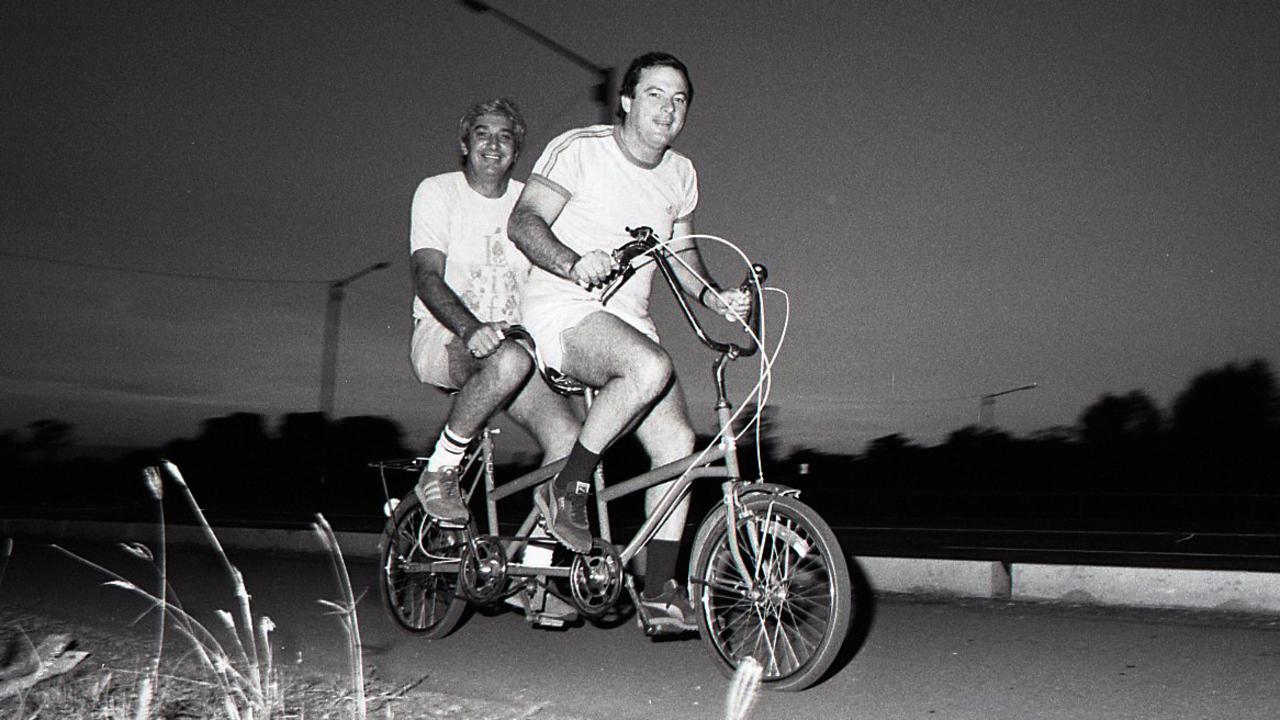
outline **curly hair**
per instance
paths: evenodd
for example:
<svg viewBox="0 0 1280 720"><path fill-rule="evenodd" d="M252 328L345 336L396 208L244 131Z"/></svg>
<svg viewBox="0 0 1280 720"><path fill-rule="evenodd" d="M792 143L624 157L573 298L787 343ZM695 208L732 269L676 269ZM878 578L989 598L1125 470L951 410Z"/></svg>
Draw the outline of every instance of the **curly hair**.
<svg viewBox="0 0 1280 720"><path fill-rule="evenodd" d="M477 119L481 116L487 114L493 114L506 117L511 121L516 151L520 151L523 145L527 130L525 122L517 106L510 100L506 98L497 98L477 103L470 108L459 120L459 139L465 146L468 142L470 133Z"/></svg>

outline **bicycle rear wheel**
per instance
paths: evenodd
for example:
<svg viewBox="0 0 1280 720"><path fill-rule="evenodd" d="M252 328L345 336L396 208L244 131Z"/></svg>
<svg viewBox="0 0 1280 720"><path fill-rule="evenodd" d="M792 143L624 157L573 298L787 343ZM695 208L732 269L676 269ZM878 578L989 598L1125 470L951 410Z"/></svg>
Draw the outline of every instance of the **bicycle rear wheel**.
<svg viewBox="0 0 1280 720"><path fill-rule="evenodd" d="M457 564L453 563L453 570L443 572L427 570L426 564L441 560L457 560L466 544L463 530L442 528L437 521L427 516L416 496L411 492L398 506L384 527L381 544L380 587L385 606L402 631L431 638L441 638L450 633L460 621L468 603L458 592Z"/></svg>
<svg viewBox="0 0 1280 720"><path fill-rule="evenodd" d="M848 633L854 605L847 560L827 523L813 510L796 498L770 494L757 494L744 499L733 530L746 576L736 563L729 542L727 515L723 507L712 513L700 528L691 554L690 583L702 639L723 673L730 677L744 658L753 657L763 667L762 685L775 690L801 690L822 679L835 660Z"/></svg>

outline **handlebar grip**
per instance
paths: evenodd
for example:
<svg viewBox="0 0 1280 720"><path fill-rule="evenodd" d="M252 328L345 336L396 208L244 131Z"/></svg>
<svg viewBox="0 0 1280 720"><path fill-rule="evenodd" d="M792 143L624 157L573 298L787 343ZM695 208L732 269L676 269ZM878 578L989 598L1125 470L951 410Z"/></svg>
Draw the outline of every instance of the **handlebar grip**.
<svg viewBox="0 0 1280 720"><path fill-rule="evenodd" d="M739 289L746 292L751 292L756 282L763 284L766 280L768 276L767 268L763 265L755 262L752 266L752 273L748 273L741 284L739 285Z"/></svg>
<svg viewBox="0 0 1280 720"><path fill-rule="evenodd" d="M739 286L740 290L751 294L753 300L750 315L745 326L741 329L758 337L761 330L762 309L761 304L761 289L768 276L768 270L763 264L753 263L751 272L747 275ZM758 347L754 340L746 348L740 348L739 358L754 355Z"/></svg>

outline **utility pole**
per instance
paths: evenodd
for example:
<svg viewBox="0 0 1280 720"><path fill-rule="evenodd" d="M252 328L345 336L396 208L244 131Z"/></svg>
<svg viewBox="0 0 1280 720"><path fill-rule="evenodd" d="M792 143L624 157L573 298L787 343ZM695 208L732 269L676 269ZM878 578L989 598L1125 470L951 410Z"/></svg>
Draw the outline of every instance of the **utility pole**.
<svg viewBox="0 0 1280 720"><path fill-rule="evenodd" d="M319 402L320 412L327 417L333 412L336 374L337 353L341 306L344 299L346 286L357 279L372 272L388 267L390 263L385 261L376 263L346 277L331 283L328 287L328 300L326 308L326 321L322 349L322 369Z"/></svg>
<svg viewBox="0 0 1280 720"><path fill-rule="evenodd" d="M592 98L599 106L599 122L603 124L611 124L613 120L615 71L613 67L600 66L535 29L514 18L483 0L459 0L462 5L468 9L481 14L491 14L541 44L595 75L598 83L592 87Z"/></svg>
<svg viewBox="0 0 1280 720"><path fill-rule="evenodd" d="M979 426L986 428L990 428L994 427L994 414L995 398L1016 392L1034 389L1038 387L1037 382L980 396L979 413Z"/></svg>

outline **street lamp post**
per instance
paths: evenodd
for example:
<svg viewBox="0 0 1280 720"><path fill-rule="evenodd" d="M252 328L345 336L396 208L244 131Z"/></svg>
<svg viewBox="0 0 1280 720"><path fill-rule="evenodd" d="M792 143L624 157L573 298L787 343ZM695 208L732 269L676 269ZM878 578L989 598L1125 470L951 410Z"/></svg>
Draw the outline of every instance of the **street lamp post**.
<svg viewBox="0 0 1280 720"><path fill-rule="evenodd" d="M594 74L598 82L593 88L592 98L600 107L600 123L609 124L613 122L613 100L614 68L598 65L535 29L514 18L483 0L459 0L463 6L477 13L491 14L579 66Z"/></svg>
<svg viewBox="0 0 1280 720"><path fill-rule="evenodd" d="M979 414L979 425L983 427L990 428L994 426L994 414L995 398L1017 392L1034 389L1038 387L1037 383L1029 384L992 393L986 394L980 396Z"/></svg>
<svg viewBox="0 0 1280 720"><path fill-rule="evenodd" d="M390 263L385 261L376 263L346 277L331 283L328 287L328 300L326 310L326 322L323 339L322 352L322 370L319 402L320 412L326 416L332 414L334 402L338 340L341 304L345 297L345 287L357 279L372 272L388 267Z"/></svg>

